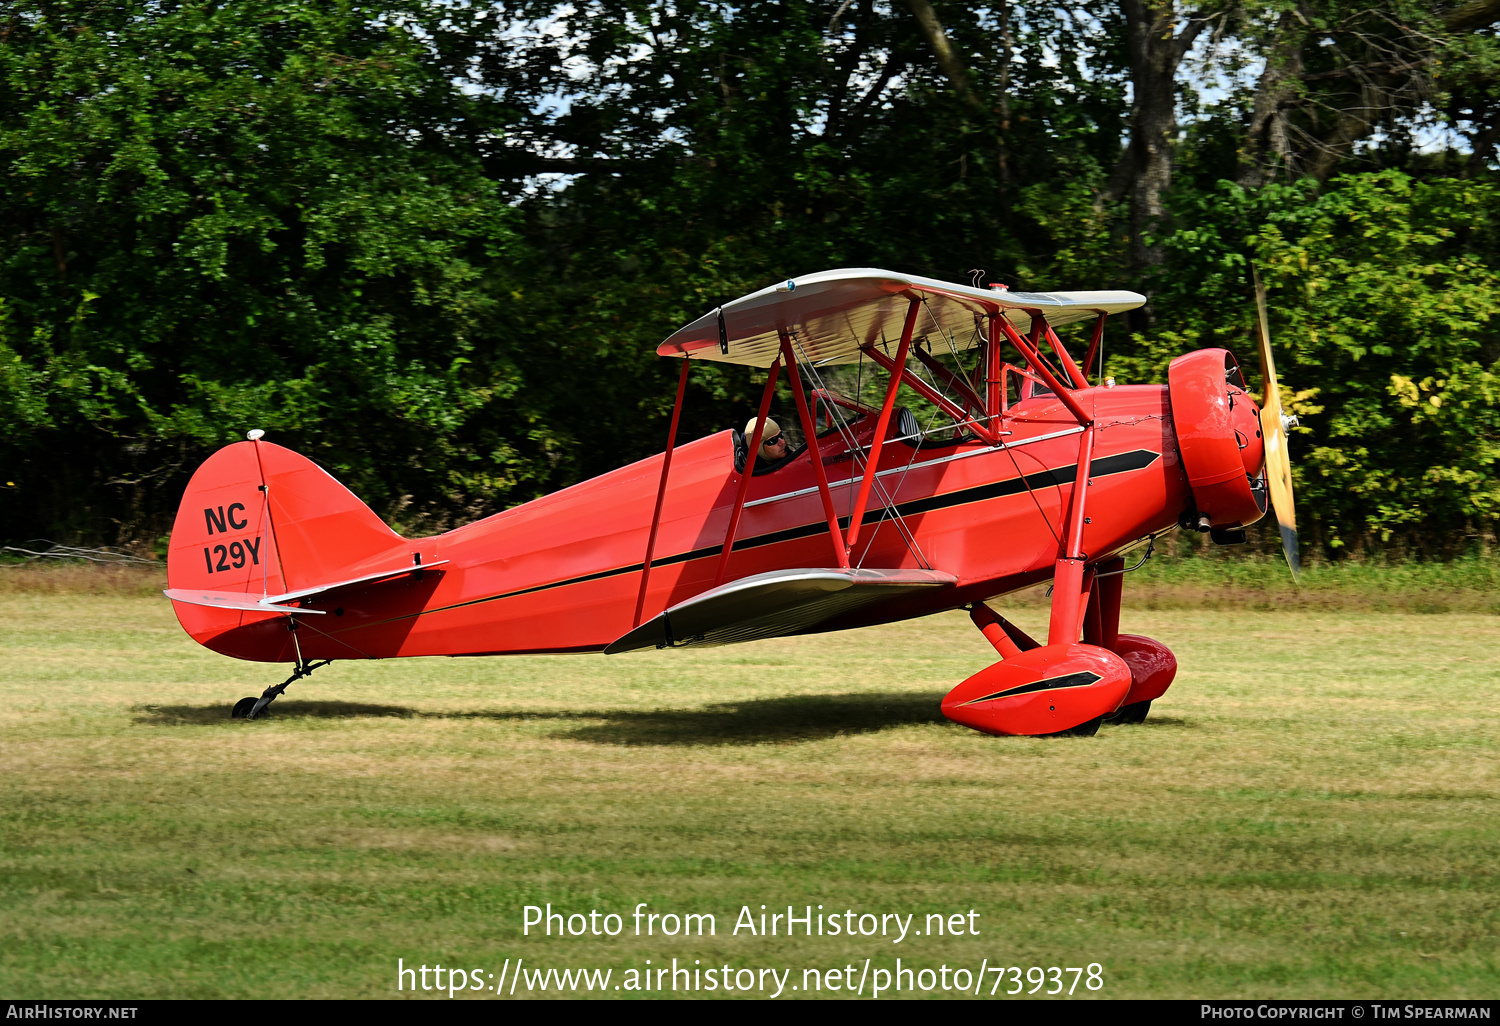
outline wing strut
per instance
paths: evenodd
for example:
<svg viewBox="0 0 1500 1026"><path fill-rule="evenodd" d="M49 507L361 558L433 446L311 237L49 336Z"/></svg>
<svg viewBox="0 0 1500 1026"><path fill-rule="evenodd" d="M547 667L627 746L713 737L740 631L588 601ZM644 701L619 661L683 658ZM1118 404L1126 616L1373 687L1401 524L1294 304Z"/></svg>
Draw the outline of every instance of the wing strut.
<svg viewBox="0 0 1500 1026"><path fill-rule="evenodd" d="M801 356L802 364L818 388L818 394L830 397L830 419L834 420L851 456L859 468L865 467L865 446L861 446L841 416L834 417L835 407L841 406L858 411L860 418L877 411L873 408L834 398L819 375L816 364L810 361L807 352L795 337L788 331L788 338ZM924 569L932 569L897 510L892 495L887 493L879 479L882 473L892 473L893 469L883 472L877 472L873 487L880 494L884 508L893 515L893 522L906 544L908 549ZM856 479L852 477L840 484L853 484ZM842 517L839 522L847 527L848 517ZM885 517L883 513L879 523L883 524ZM865 551L868 556L868 543Z"/></svg>
<svg viewBox="0 0 1500 1026"><path fill-rule="evenodd" d="M1002 318L998 312L989 317L990 329L984 353L987 411L992 432L999 432L1002 428L1002 417L1004 398L1004 387L1002 375L1000 346L997 325Z"/></svg>
<svg viewBox="0 0 1500 1026"><path fill-rule="evenodd" d="M914 351L919 361L925 365L936 381L940 381L954 390L962 403L971 411L974 418L986 418L987 411L968 383L948 370L929 352L919 345ZM968 417L957 417L959 421Z"/></svg>
<svg viewBox="0 0 1500 1026"><path fill-rule="evenodd" d="M956 422L961 424L971 419L967 412L936 391L918 376L914 374L903 378L903 382L946 414ZM983 440L992 445L998 444L998 439L990 429L986 422L969 423L970 429ZM874 362L894 375L896 371L896 363L877 349L872 348L867 351ZM924 354L919 347L916 351L920 359Z"/></svg>
<svg viewBox="0 0 1500 1026"><path fill-rule="evenodd" d="M918 314L921 308L922 299L914 297L910 300L899 345L885 399L872 438L870 452L851 517L846 548L851 555L857 542L861 524L875 476L898 389L903 380L906 360Z"/></svg>
<svg viewBox="0 0 1500 1026"><path fill-rule="evenodd" d="M1087 387L1086 371L1080 369L1043 315L1037 312L1034 317L1030 338L1021 335L1006 317L998 317L991 320L1025 358L1033 372L1048 385L1083 428L1066 530L1055 567L1053 595L1048 637L1048 645L1070 645L1077 641L1093 583L1094 571L1086 566L1086 557L1082 545L1094 440L1093 419L1079 403L1072 389L1064 385L1040 353L1041 340L1045 338L1057 356L1065 374L1081 389ZM1091 362L1102 333L1103 316L1097 321L1085 368ZM992 345L990 355L993 360L999 347Z"/></svg>
<svg viewBox="0 0 1500 1026"><path fill-rule="evenodd" d="M1086 380L1091 370L1094 360L1100 351L1107 314L1101 313L1097 318L1089 346L1086 353L1082 367L1083 374ZM1100 368L1101 380L1103 373L1103 361L1101 357Z"/></svg>
<svg viewBox="0 0 1500 1026"><path fill-rule="evenodd" d="M848 555L829 487L816 432L816 424L807 404L798 366L793 353L789 335L781 331L781 353L787 367L798 413L827 521L836 559L840 568L848 570Z"/></svg>
<svg viewBox="0 0 1500 1026"><path fill-rule="evenodd" d="M1036 319L1037 325L1034 334L1040 332L1047 340L1065 371L1078 389L1088 388L1087 379L1043 315L1038 314Z"/></svg>
<svg viewBox="0 0 1500 1026"><path fill-rule="evenodd" d="M769 367L767 381L758 410L753 436L731 514L713 584L714 589L723 584L732 550L736 532L746 499L763 433L770 404L779 375L782 358L779 354Z"/></svg>
<svg viewBox="0 0 1500 1026"><path fill-rule="evenodd" d="M1077 641L1086 599L1091 590L1094 570L1085 568L1085 554L1081 550L1094 438L1093 425L1085 425L1081 436L1077 467L1063 549L1055 567L1053 596L1049 626L1048 644L1071 644Z"/></svg>
<svg viewBox="0 0 1500 1026"><path fill-rule="evenodd" d="M637 627L641 621L658 531L681 412L684 404L685 388L689 376L690 359L685 356L680 373L656 501L645 553L637 603L632 623Z"/></svg>
<svg viewBox="0 0 1500 1026"><path fill-rule="evenodd" d="M1092 419L1079 404L1071 388L1062 384L1046 363L1037 349L1009 323L1008 319L1001 317L994 320L1006 337L1026 359L1029 365L1082 425L1086 427L1092 423Z"/></svg>

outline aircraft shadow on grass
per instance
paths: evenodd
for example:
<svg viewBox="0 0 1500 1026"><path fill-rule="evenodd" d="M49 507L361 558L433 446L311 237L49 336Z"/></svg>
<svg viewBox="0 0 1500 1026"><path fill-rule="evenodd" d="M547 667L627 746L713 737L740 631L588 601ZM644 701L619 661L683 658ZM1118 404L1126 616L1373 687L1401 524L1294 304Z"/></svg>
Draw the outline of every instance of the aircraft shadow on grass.
<svg viewBox="0 0 1500 1026"><path fill-rule="evenodd" d="M715 704L700 709L614 711L563 731L561 737L599 745L720 746L815 741L842 735L866 734L910 725L952 725L940 713L941 694L857 694L793 696Z"/></svg>
<svg viewBox="0 0 1500 1026"><path fill-rule="evenodd" d="M559 737L599 744L630 745L734 745L817 740L843 734L864 734L908 725L931 724L950 725L940 712L941 694L904 694L874 693L782 697L717 704L698 709L566 711L501 710L436 712L401 706L334 701L279 700L269 712L271 720L360 718L364 717L512 721L555 721L565 726ZM228 704L205 705L148 705L133 708L135 723L165 726L222 725L229 723Z"/></svg>
<svg viewBox="0 0 1500 1026"><path fill-rule="evenodd" d="M940 712L941 693L867 693L857 694L790 696L723 703L696 709L569 711L504 710L433 712L402 706L334 701L278 700L267 719L401 718L512 721L555 721L564 726L557 737L597 744L632 746L723 746L814 741L842 735L866 734L911 725L953 726ZM229 704L135 706L135 722L144 725L177 726L229 724ZM1185 720L1160 716L1141 725L1152 728L1188 726Z"/></svg>

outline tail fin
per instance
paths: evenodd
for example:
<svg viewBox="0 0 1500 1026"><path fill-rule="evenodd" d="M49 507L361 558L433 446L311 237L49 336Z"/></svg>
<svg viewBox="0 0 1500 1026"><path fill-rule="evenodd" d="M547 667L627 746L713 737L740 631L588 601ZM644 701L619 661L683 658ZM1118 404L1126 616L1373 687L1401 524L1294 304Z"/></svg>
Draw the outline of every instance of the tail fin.
<svg viewBox="0 0 1500 1026"><path fill-rule="evenodd" d="M194 474L186 490L175 521L168 554L169 588L240 594L256 599L356 577L373 562L410 561L406 543L360 500L315 463L284 447L260 440L234 443L213 454ZM185 629L199 641L228 629L267 618L268 613L173 604Z"/></svg>

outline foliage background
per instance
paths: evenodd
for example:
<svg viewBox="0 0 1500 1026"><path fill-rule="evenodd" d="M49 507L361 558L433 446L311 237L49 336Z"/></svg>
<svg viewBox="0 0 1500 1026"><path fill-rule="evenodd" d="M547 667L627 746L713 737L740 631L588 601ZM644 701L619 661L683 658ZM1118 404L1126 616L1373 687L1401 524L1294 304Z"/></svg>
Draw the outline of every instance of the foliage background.
<svg viewBox="0 0 1500 1026"><path fill-rule="evenodd" d="M711 306L781 277L829 267L873 265L967 281L971 267L1026 289L1135 287L1152 301L1108 336L1108 372L1125 381L1162 380L1169 359L1190 347L1225 344L1248 356L1251 259L1267 279L1286 399L1303 419L1294 447L1305 546L1322 555L1377 551L1445 555L1491 544L1500 507L1500 354L1496 166L1500 95L1493 2L1439 9L1298 3L1080 3L1048 10L932 3L498 3L386 2L98 3L17 1L0 15L0 538L158 545L188 476L203 456L254 426L321 462L405 532L440 530L660 450L675 370L651 354L661 337ZM757 385L744 371L698 376L685 430L702 433L745 420Z"/></svg>

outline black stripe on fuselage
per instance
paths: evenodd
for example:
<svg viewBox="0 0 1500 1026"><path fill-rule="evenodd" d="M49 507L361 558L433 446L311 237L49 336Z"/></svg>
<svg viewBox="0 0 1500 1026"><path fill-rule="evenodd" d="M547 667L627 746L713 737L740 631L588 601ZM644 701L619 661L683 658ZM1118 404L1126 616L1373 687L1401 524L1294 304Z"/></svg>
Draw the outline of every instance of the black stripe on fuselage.
<svg viewBox="0 0 1500 1026"><path fill-rule="evenodd" d="M1078 467L1074 465L1054 468L1015 478L900 503L895 506L896 514L902 517L1018 494L1026 490L1074 483ZM1147 450L1136 450L1094 460L1090 469L1092 477L1103 477L1146 468L1160 458L1160 454ZM815 523L738 541L733 546L735 551L827 532L826 520ZM861 524L872 524L881 520L890 512L886 506L866 511ZM661 562L674 562L695 558L701 553L715 554L722 549L720 545L670 558ZM850 517L840 517L839 526L848 530Z"/></svg>
<svg viewBox="0 0 1500 1026"><path fill-rule="evenodd" d="M988 695L963 703L966 706L999 699L1043 691L1087 687L1102 679L1102 675L1089 671L1081 671L1062 676L1029 683Z"/></svg>
<svg viewBox="0 0 1500 1026"><path fill-rule="evenodd" d="M902 517L1018 494L1027 490L1072 483L1076 479L1077 463L1068 466L1048 469L1028 475L897 504L894 510ZM644 562L634 564L423 611L430 613L490 602L642 571ZM1091 479L1144 469L1157 461L1161 454L1152 450L1140 449L1095 459L1091 466ZM733 552L812 536L829 531L827 521L817 522L735 541ZM723 549L720 543L653 560L652 567L682 563L719 554ZM889 514L888 506L866 511L861 524L875 524ZM841 517L838 524L846 531L851 517ZM364 629L377 624L367 624L354 629Z"/></svg>

